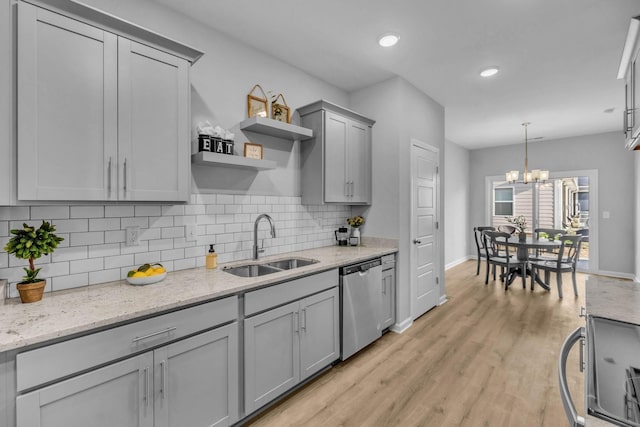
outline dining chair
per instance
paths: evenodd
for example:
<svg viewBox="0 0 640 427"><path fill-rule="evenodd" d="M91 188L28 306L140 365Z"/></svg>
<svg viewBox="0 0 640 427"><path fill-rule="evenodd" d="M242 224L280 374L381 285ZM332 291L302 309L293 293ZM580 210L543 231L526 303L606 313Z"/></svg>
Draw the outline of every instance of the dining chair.
<svg viewBox="0 0 640 427"><path fill-rule="evenodd" d="M558 253L554 260L540 260L532 261L530 265L532 277L532 284L539 270L545 271L545 283L549 284L551 272L555 272L558 290L559 298L563 298L562 287L562 273L571 271L572 275L573 286L575 295L578 296L576 277L576 268L581 248L582 236L576 235L562 235L559 239L561 243Z"/></svg>
<svg viewBox="0 0 640 427"><path fill-rule="evenodd" d="M510 282L509 277L519 271L522 278L523 289L526 285L526 262L518 260L516 256L510 253L510 247L504 243L511 237L511 234L498 231L485 231L482 233L484 242L487 264L487 269L485 279L485 284L488 284L490 267L493 266L493 280L496 281L496 267L501 267L500 280L505 283L505 290L508 289Z"/></svg>
<svg viewBox="0 0 640 427"><path fill-rule="evenodd" d="M476 275L479 275L480 271L481 263L481 259L486 257L484 246L484 241L482 237L482 231L495 231L495 227L489 226L479 226L473 228L474 234L475 242L477 250L477 271Z"/></svg>
<svg viewBox="0 0 640 427"><path fill-rule="evenodd" d="M516 231L516 227L511 225L500 225L499 227L498 225L497 231L507 233L511 235L513 235Z"/></svg>
<svg viewBox="0 0 640 427"><path fill-rule="evenodd" d="M545 228L534 228L534 234L537 239L544 238L549 238L549 240L555 240L566 233L566 231L561 229ZM557 257L557 249L536 249L534 257L530 257L530 259L535 260L555 260Z"/></svg>

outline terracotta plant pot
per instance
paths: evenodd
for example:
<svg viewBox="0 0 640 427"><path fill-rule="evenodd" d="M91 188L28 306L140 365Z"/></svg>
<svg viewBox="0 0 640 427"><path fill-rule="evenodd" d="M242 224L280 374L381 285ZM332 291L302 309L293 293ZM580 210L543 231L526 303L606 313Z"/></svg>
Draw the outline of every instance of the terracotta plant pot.
<svg viewBox="0 0 640 427"><path fill-rule="evenodd" d="M30 303L39 301L42 299L45 286L46 286L46 280L42 280L35 283L26 283L28 284L18 283L16 286L21 298L22 303Z"/></svg>

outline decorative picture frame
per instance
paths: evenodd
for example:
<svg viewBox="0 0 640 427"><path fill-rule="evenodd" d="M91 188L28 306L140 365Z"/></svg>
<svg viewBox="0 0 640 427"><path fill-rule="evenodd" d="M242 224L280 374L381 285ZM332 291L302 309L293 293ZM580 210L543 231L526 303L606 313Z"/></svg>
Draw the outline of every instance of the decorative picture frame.
<svg viewBox="0 0 640 427"><path fill-rule="evenodd" d="M251 143L246 141L244 144L244 157L254 159L263 160L263 148L262 144Z"/></svg>
<svg viewBox="0 0 640 427"><path fill-rule="evenodd" d="M291 123L291 111L284 98L283 94L278 94L271 104L271 117L272 119L286 123ZM278 99L282 98L282 104L278 103Z"/></svg>
<svg viewBox="0 0 640 427"><path fill-rule="evenodd" d="M268 102L267 97L264 91L259 84L256 84L249 93L247 96L248 119L255 116L267 118L268 116ZM253 92L257 89L259 89L263 96L263 98L253 95Z"/></svg>

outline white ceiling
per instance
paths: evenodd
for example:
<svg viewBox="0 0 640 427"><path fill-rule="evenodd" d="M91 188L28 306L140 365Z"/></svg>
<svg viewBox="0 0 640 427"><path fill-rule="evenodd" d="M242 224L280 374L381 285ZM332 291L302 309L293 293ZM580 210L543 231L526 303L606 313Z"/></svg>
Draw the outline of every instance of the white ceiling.
<svg viewBox="0 0 640 427"><path fill-rule="evenodd" d="M270 54L342 89L352 91L397 75L407 80L445 107L445 135L447 139L469 149L523 142L521 122L530 121L529 138L552 139L622 130L623 82L615 79L630 19L640 14L640 0L402 0L392 1L370 0L277 0L267 1L155 0L218 30ZM377 45L377 36L389 31L399 32L401 39L397 47L384 49ZM496 76L484 80L478 73L488 65L498 65L502 71ZM608 108L615 108L614 113L604 113Z"/></svg>

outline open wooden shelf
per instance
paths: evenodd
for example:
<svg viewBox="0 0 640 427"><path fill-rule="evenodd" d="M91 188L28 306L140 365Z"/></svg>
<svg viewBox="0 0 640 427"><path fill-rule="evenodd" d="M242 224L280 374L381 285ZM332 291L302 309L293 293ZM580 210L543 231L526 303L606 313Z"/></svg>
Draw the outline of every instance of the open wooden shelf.
<svg viewBox="0 0 640 427"><path fill-rule="evenodd" d="M277 165L275 161L246 158L241 156L230 155L208 152L199 152L192 155L192 163L208 166L218 166L259 170L266 170L275 169Z"/></svg>
<svg viewBox="0 0 640 427"><path fill-rule="evenodd" d="M313 131L310 129L286 123L271 119L256 116L254 117L243 120L239 125L240 130L254 132L276 137L291 140L305 140L313 137Z"/></svg>

